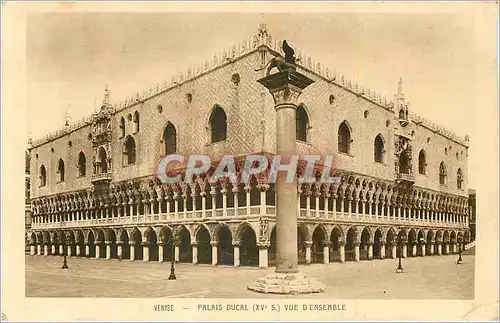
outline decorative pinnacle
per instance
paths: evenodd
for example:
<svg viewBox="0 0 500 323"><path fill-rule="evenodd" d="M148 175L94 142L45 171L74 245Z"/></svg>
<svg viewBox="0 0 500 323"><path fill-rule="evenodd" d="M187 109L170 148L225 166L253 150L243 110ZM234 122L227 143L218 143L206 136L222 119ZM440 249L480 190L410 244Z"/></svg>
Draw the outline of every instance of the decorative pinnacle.
<svg viewBox="0 0 500 323"><path fill-rule="evenodd" d="M104 97L103 102L103 106L107 106L110 105L110 94L109 89L107 84L105 84Z"/></svg>
<svg viewBox="0 0 500 323"><path fill-rule="evenodd" d="M398 88L398 95L401 95L399 96L403 95L402 86L403 86L402 83L402 78L399 79Z"/></svg>

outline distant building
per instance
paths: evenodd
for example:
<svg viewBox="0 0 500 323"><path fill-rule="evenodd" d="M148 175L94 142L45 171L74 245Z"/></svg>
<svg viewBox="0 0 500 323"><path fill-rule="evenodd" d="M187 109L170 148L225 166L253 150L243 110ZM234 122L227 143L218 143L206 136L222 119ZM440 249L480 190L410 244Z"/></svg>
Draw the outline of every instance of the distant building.
<svg viewBox="0 0 500 323"><path fill-rule="evenodd" d="M30 156L27 150L25 153L25 250L29 250L29 244L30 244L28 232L31 228L32 215L30 195Z"/></svg>
<svg viewBox="0 0 500 323"><path fill-rule="evenodd" d="M469 198L469 217L470 219L469 226L471 233L471 242L476 240L476 193L475 189L470 189L468 190Z"/></svg>

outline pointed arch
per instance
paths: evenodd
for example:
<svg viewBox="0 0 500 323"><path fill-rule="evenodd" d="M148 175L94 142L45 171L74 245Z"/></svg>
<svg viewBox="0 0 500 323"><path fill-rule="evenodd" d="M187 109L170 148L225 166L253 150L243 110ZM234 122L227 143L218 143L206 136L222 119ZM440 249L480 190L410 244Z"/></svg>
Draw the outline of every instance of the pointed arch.
<svg viewBox="0 0 500 323"><path fill-rule="evenodd" d="M463 173L461 168L460 167L457 171L457 189L463 189Z"/></svg>
<svg viewBox="0 0 500 323"><path fill-rule="evenodd" d="M64 182L65 180L65 166L64 162L62 158L60 158L57 163L57 171L56 171L58 174L58 182Z"/></svg>
<svg viewBox="0 0 500 323"><path fill-rule="evenodd" d="M351 146L352 140L351 135L352 137L352 132L351 128L346 120L345 120L339 125L338 132L338 151L342 153L349 154L351 153Z"/></svg>
<svg viewBox="0 0 500 323"><path fill-rule="evenodd" d="M134 129L134 133L135 133L139 132L140 126L140 117L138 111L135 111L133 117Z"/></svg>
<svg viewBox="0 0 500 323"><path fill-rule="evenodd" d="M39 175L40 187L46 186L47 180L46 182L47 177L45 165L44 167L43 163L40 167L39 171Z"/></svg>
<svg viewBox="0 0 500 323"><path fill-rule="evenodd" d="M125 118L123 117L121 117L120 122L120 127L119 125L120 131L120 138L126 137L125 136Z"/></svg>
<svg viewBox="0 0 500 323"><path fill-rule="evenodd" d="M447 181L447 173L446 166L443 160L440 164L439 169L439 183L442 185L446 185Z"/></svg>
<svg viewBox="0 0 500 323"><path fill-rule="evenodd" d="M86 157L83 151L80 151L79 155L78 156L78 175L79 177L83 177L86 176Z"/></svg>
<svg viewBox="0 0 500 323"><path fill-rule="evenodd" d="M300 104L297 108L295 112L296 124L296 140L307 142L308 136L309 123L309 119L308 114L303 104Z"/></svg>
<svg viewBox="0 0 500 323"><path fill-rule="evenodd" d="M169 122L167 122L167 124L164 129L162 139L163 143L164 155L176 154L177 150L177 132L176 128L173 123Z"/></svg>
<svg viewBox="0 0 500 323"><path fill-rule="evenodd" d="M209 122L211 133L211 142L213 143L223 141L227 139L227 116L223 108L219 105L215 105L212 110L209 120Z"/></svg>
<svg viewBox="0 0 500 323"><path fill-rule="evenodd" d="M135 141L133 137L129 135L130 136L127 136L124 142L124 165L130 165L135 163L136 161L136 145Z"/></svg>
<svg viewBox="0 0 500 323"><path fill-rule="evenodd" d="M426 165L427 167L426 158L426 153L424 149L423 149L419 152L418 163L419 174L426 175Z"/></svg>
<svg viewBox="0 0 500 323"><path fill-rule="evenodd" d="M384 161L385 147L385 142L383 137L380 133L375 137L374 144L374 161L378 163L383 163Z"/></svg>

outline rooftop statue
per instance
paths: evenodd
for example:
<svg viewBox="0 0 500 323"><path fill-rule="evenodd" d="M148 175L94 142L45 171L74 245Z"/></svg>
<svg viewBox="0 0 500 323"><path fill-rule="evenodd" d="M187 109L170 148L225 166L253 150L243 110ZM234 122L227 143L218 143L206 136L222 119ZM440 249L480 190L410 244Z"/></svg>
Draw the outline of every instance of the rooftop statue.
<svg viewBox="0 0 500 323"><path fill-rule="evenodd" d="M296 61L298 61L295 56L295 52L292 47L289 46L285 39L283 42L282 48L285 54L285 57L277 56L273 57L268 63L261 68L254 70L256 71L260 71L267 68L266 76L270 75L270 71L274 68L278 68L279 72L286 70L296 70Z"/></svg>

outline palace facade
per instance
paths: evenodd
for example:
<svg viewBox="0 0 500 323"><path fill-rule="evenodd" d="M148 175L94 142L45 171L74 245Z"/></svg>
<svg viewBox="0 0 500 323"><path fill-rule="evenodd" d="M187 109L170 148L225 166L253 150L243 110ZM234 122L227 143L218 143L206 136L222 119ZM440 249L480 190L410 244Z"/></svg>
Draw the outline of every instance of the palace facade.
<svg viewBox="0 0 500 323"><path fill-rule="evenodd" d="M172 259L183 262L269 267L275 260L275 188L261 176L252 177L251 183L232 186L229 182L210 183L200 175L192 185L160 184L155 174L160 159L169 154L207 154L214 161L226 153L240 157L250 154L262 153L271 156L275 153L276 125L273 97L258 81L267 71L256 71L274 56L281 55L281 42L275 41L263 24L255 35L161 84L116 103L112 103L110 91L106 88L101 108L88 119L74 124L30 144L32 228L29 233L32 255L60 255L66 252L70 256L167 262ZM469 241L467 169L468 137L462 138L413 114L404 96L402 80L397 86L393 99L389 100L324 67L300 52L297 70L316 81L301 94L296 112L296 139L299 154L330 154L335 156L335 171L342 181L331 184L302 184L299 188L298 210L299 218L297 251L301 263L325 263L396 257L396 240L402 236L402 256L430 256L457 252L459 241Z"/></svg>

